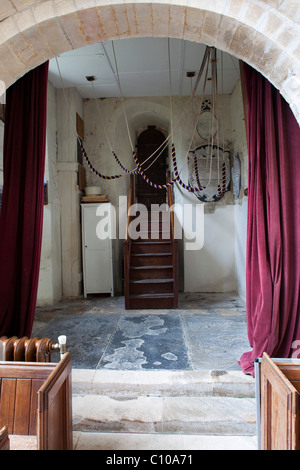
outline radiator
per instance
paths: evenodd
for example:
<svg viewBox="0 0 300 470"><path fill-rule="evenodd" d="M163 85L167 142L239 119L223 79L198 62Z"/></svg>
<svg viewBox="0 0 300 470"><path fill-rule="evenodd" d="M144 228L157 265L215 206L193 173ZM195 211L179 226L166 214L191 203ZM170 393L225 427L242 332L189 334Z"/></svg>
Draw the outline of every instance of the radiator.
<svg viewBox="0 0 300 470"><path fill-rule="evenodd" d="M66 353L66 337L62 336L58 337L58 343L54 344L51 339L46 337L41 339L35 337L33 338L21 337L23 338L13 337L8 338L4 336L0 338L0 361L10 361L33 362L51 362L51 354L53 350L59 349L61 357Z"/></svg>

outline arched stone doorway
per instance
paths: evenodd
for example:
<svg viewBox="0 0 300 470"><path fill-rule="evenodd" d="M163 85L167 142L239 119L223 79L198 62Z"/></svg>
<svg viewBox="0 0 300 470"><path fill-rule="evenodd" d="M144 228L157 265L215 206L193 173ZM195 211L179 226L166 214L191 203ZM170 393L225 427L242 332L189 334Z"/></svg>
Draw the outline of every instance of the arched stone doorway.
<svg viewBox="0 0 300 470"><path fill-rule="evenodd" d="M121 3L98 0L51 0L43 1L31 0L13 1L6 0L0 3L0 79L4 88L9 86L25 73L48 59L66 51L79 48L96 42L129 37L174 37L215 46L245 61L264 74L281 92L291 106L296 117L300 123L299 67L300 63L299 40L299 28L300 6L293 2L282 1L278 7L266 0L229 0L222 2L213 0L208 4L202 0L177 0L171 4L167 3L139 2L125 0Z"/></svg>
<svg viewBox="0 0 300 470"><path fill-rule="evenodd" d="M300 63L299 40L299 29L300 7L296 2L282 2L276 7L268 1L254 0L250 2L246 0L211 1L208 6L204 0L188 2L181 0L170 3L135 2L127 0L121 3L99 0L79 0L69 1L49 0L45 1L29 0L20 2L5 0L0 6L0 78L3 91L28 71L48 59L68 50L75 49L97 42L128 37L165 36L181 38L217 47L245 61L265 75L282 94L289 103L298 121L300 121L299 67Z"/></svg>

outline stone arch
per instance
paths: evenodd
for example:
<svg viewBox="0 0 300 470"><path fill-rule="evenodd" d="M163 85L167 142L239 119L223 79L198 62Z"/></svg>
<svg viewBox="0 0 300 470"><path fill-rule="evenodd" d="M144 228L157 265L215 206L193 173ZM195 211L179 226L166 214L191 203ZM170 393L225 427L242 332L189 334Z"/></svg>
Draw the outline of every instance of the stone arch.
<svg viewBox="0 0 300 470"><path fill-rule="evenodd" d="M247 62L267 77L282 94L289 103L299 123L300 121L300 66L299 35L300 6L298 2L257 0L227 0L221 2L217 0L182 0L154 2L134 0L45 0L28 0L16 1L5 0L0 7L0 79L2 83L2 92L25 73L45 61L61 53L97 42L127 37L162 36L181 38L217 47Z"/></svg>

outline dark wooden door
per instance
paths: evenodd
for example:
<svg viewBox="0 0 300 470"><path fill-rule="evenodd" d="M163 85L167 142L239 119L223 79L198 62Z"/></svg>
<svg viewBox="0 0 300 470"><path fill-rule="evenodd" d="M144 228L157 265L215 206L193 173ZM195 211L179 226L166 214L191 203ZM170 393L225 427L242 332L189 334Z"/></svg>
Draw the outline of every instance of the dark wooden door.
<svg viewBox="0 0 300 470"><path fill-rule="evenodd" d="M149 126L148 129L141 133L137 142L137 154L140 163L144 162L162 145L165 140L165 137L162 132L156 129L155 126ZM135 188L137 202L145 205L149 209L151 208L151 204L161 204L166 203L166 190L153 188L139 175L137 174ZM159 151L149 160L142 167L150 181L157 184L166 184L167 156L167 148L162 151L163 147L161 147ZM156 158L161 151L162 152L155 162L149 167L149 166Z"/></svg>

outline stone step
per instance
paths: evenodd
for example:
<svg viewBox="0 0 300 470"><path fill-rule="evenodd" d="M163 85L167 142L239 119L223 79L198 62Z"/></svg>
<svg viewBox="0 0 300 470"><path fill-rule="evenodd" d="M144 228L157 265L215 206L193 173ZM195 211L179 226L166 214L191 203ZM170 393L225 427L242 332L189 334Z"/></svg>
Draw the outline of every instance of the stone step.
<svg viewBox="0 0 300 470"><path fill-rule="evenodd" d="M157 370L137 371L133 370L85 369L73 369L72 374L72 387L74 395L83 395L87 394L98 395L105 395L117 398L134 398L140 396L176 397L180 396L185 397L189 396L193 397L212 396L242 398L255 398L255 382L252 376L246 376L239 370L226 371L222 370L173 371L171 370Z"/></svg>
<svg viewBox="0 0 300 470"><path fill-rule="evenodd" d="M146 459L145 451L157 450L174 451L179 450L182 456L182 451L189 450L214 450L257 450L257 440L256 436L231 436L199 435L183 433L184 434L136 433L110 433L86 432L74 431L73 435L74 439L74 450L114 450L112 451L129 450L134 451L134 455L138 455L136 452L140 450L143 452L142 456L142 460ZM200 459L202 458L200 454L192 454L192 464L201 463ZM155 452L152 458L152 464L156 464L160 462L159 458ZM186 458L186 462L189 462L189 458Z"/></svg>
<svg viewBox="0 0 300 470"><path fill-rule="evenodd" d="M253 379L244 375L238 371L188 371L181 372L175 371L147 371L79 370L73 369L73 431L89 432L132 433L163 433L176 434L181 433L215 435L231 435L256 436L256 405Z"/></svg>
<svg viewBox="0 0 300 470"><path fill-rule="evenodd" d="M118 399L106 396L89 394L73 396L73 431L80 431L143 433L169 433L174 434L187 432L191 434L234 435L256 435L256 404L254 398L212 397L158 397L140 396L128 399Z"/></svg>

